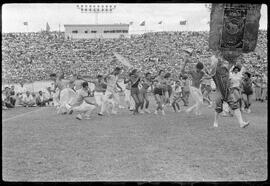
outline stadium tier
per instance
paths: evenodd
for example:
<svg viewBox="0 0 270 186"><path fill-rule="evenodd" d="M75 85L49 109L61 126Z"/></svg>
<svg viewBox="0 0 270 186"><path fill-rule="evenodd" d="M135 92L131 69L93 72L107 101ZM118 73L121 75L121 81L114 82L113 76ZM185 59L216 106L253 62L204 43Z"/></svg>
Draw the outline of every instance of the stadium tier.
<svg viewBox="0 0 270 186"><path fill-rule="evenodd" d="M48 74L63 70L66 74L70 74L71 66L80 63L78 70L83 74L95 75L98 73L105 74L111 69L121 64L114 57L113 52L116 52L127 58L134 67L147 71L152 72L156 71L156 67L161 68L165 68L169 71L176 72L183 60L181 53L184 47L193 48L195 53L194 57L194 61L205 60L213 53L209 50L208 41L209 36L208 32L154 32L141 35L133 35L129 38L99 39L87 39L71 40L65 39L65 33L51 32L41 32L37 33L2 33L2 77L4 81L13 82L32 80L46 80L49 78ZM261 73L267 71L267 55L265 51L267 51L267 31L259 31L259 36L255 52L244 55L245 63L249 65L251 72ZM158 60L150 60L154 58Z"/></svg>

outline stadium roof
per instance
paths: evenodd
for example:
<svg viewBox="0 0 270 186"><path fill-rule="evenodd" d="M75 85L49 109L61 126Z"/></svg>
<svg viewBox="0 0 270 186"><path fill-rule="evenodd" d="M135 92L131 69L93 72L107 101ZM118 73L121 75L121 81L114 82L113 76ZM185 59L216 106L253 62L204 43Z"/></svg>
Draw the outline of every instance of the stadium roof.
<svg viewBox="0 0 270 186"><path fill-rule="evenodd" d="M80 26L84 26L82 27L89 26L129 26L129 24L65 24L64 27Z"/></svg>

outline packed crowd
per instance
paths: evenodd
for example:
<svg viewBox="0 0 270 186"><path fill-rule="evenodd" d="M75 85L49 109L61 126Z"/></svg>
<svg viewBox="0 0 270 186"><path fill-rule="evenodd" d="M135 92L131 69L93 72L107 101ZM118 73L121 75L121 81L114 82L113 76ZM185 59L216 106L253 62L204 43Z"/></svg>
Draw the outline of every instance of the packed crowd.
<svg viewBox="0 0 270 186"><path fill-rule="evenodd" d="M183 63L182 51L183 47L195 49L193 57L194 62L206 60L212 55L208 47L208 32L162 32L148 33L141 35L132 35L131 38L112 39L70 40L65 39L64 33L50 32L52 33L40 32L38 33L7 33L2 34L2 77L3 81L11 83L26 81L47 80L50 73L63 71L66 74L71 74L70 69L75 68L82 74L86 74L96 76L98 73L105 74L117 66L119 66L119 62L114 58L113 51L125 56L135 68L140 69L144 72L157 72L160 68L172 73L178 70L181 63ZM246 63L252 74L261 74L267 71L267 31L259 31L259 35L256 50L244 56L244 63Z"/></svg>

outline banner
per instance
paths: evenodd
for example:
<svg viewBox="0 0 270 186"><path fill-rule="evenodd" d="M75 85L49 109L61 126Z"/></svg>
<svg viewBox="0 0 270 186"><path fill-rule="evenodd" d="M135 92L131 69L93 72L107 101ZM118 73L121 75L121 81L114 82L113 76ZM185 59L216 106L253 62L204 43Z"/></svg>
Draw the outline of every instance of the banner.
<svg viewBox="0 0 270 186"><path fill-rule="evenodd" d="M257 43L259 26L261 4L212 4L210 19L209 47L210 49L222 51L233 53L246 53L254 51Z"/></svg>
<svg viewBox="0 0 270 186"><path fill-rule="evenodd" d="M124 65L130 68L133 67L128 60L121 55L115 52L113 53L118 60Z"/></svg>

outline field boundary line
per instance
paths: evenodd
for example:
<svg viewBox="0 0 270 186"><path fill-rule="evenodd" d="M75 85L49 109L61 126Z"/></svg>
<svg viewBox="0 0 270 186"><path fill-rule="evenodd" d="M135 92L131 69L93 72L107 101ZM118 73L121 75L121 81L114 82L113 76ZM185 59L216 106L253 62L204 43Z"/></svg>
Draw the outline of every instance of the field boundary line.
<svg viewBox="0 0 270 186"><path fill-rule="evenodd" d="M51 108L49 107L43 107L45 108L41 108L37 110L31 111L21 114L17 115L13 117L2 120L2 122L4 122L14 119L27 115L27 114L37 112L43 110L47 108Z"/></svg>

